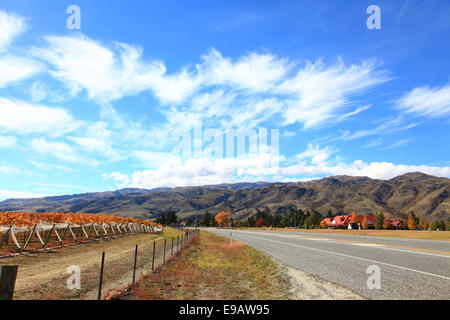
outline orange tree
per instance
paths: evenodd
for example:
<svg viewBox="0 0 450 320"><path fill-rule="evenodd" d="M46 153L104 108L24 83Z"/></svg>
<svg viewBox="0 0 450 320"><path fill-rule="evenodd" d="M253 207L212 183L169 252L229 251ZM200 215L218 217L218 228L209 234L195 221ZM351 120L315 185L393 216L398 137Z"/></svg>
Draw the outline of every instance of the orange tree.
<svg viewBox="0 0 450 320"><path fill-rule="evenodd" d="M362 222L362 228L364 229L368 229L369 225L368 227L368 221L367 216L364 216L364 218Z"/></svg>
<svg viewBox="0 0 450 320"><path fill-rule="evenodd" d="M219 227L224 227L228 225L228 222L230 213L225 211L221 211L223 212L219 212L215 217L215 220L216 222Z"/></svg>
<svg viewBox="0 0 450 320"><path fill-rule="evenodd" d="M355 211L352 211L351 222L352 223L358 223L358 217Z"/></svg>
<svg viewBox="0 0 450 320"><path fill-rule="evenodd" d="M417 229L416 220L413 212L411 211L408 218L408 229L413 230Z"/></svg>

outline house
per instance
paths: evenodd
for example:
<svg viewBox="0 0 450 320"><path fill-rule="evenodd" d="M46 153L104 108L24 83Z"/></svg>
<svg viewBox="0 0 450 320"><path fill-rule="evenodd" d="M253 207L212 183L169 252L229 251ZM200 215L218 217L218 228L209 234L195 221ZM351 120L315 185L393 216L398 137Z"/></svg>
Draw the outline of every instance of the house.
<svg viewBox="0 0 450 320"><path fill-rule="evenodd" d="M352 216L350 215L344 215L340 216L337 216L333 218L327 218L323 219L321 224L325 224L328 228L339 229L357 229L362 228L362 224L365 217L367 218L367 221L369 228L374 228L374 221L375 217L373 216L357 216L357 221L353 223L352 222Z"/></svg>
<svg viewBox="0 0 450 320"><path fill-rule="evenodd" d="M338 229L362 229L362 225L365 217L367 218L368 228L373 230L375 227L375 216L356 216L356 222L352 222L352 215L343 215L341 216L337 216L333 218L326 218L322 220L321 225L325 224L327 228ZM393 219L387 219L386 221L390 224L393 229L400 229L402 225L405 221Z"/></svg>

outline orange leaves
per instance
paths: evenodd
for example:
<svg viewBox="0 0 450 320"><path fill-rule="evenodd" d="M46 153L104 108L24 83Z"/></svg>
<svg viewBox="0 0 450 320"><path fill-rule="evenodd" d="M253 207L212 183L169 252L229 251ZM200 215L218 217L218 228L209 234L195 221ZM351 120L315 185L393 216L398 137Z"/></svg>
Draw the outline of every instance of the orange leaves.
<svg viewBox="0 0 450 320"><path fill-rule="evenodd" d="M224 227L228 225L228 221L230 213L228 212L222 211L216 215L215 220L219 227Z"/></svg>
<svg viewBox="0 0 450 320"><path fill-rule="evenodd" d="M352 211L351 222L352 223L358 223L358 217L355 211Z"/></svg>
<svg viewBox="0 0 450 320"><path fill-rule="evenodd" d="M79 225L92 223L97 224L103 223L107 224L114 223L123 223L121 224L132 223L145 224L150 226L154 223L148 220L119 217L110 215L100 214L76 213L30 213L8 212L0 212L0 225L6 226L11 225L19 227L27 227L42 223L64 223L64 224L68 223L72 225Z"/></svg>
<svg viewBox="0 0 450 320"><path fill-rule="evenodd" d="M417 229L417 226L415 217L413 212L411 211L408 218L408 229L413 230Z"/></svg>

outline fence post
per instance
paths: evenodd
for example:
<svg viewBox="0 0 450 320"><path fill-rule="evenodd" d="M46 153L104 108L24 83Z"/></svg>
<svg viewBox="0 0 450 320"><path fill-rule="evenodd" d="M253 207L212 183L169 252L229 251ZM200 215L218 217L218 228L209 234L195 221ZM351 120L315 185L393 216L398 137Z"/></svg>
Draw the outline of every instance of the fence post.
<svg viewBox="0 0 450 320"><path fill-rule="evenodd" d="M101 300L102 285L103 279L104 264L105 256L105 252L102 252L102 258L101 263L100 276L98 292L98 300Z"/></svg>
<svg viewBox="0 0 450 320"><path fill-rule="evenodd" d="M134 262L133 273L133 279L132 283L134 284L135 282L136 268L137 262L138 246L136 243L135 252Z"/></svg>
<svg viewBox="0 0 450 320"><path fill-rule="evenodd" d="M0 269L0 300L11 300L13 299L15 284L17 276L18 266L16 265L10 265L6 266L1 266Z"/></svg>
<svg viewBox="0 0 450 320"><path fill-rule="evenodd" d="M172 237L171 252L171 258L173 256L173 252L174 242L174 237Z"/></svg>
<svg viewBox="0 0 450 320"><path fill-rule="evenodd" d="M166 237L164 240L164 249L163 260L163 264L165 264L166 254Z"/></svg>
<svg viewBox="0 0 450 320"><path fill-rule="evenodd" d="M177 243L176 252L178 253L179 239L179 235L177 235Z"/></svg>
<svg viewBox="0 0 450 320"><path fill-rule="evenodd" d="M156 241L154 241L153 244L153 251L152 256L153 254L152 261L152 271L154 271L154 265L155 257L155 253Z"/></svg>

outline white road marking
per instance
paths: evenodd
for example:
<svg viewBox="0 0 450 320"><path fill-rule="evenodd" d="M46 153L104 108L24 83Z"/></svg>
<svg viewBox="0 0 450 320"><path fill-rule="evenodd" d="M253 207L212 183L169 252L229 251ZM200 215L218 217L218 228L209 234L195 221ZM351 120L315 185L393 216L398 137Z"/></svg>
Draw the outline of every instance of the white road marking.
<svg viewBox="0 0 450 320"><path fill-rule="evenodd" d="M321 249L309 247L291 243L278 241L276 240L270 240L266 238L257 237L253 236L248 236L250 237L271 242L279 243L280 244L293 246L326 253L345 257L350 258L366 261L373 263L384 265L401 269L409 271L423 274L427 275L441 278L446 280L450 280L450 277L448 277L427 272L410 268L405 267L391 264L379 261L364 258L345 254L336 252L329 251Z"/></svg>
<svg viewBox="0 0 450 320"><path fill-rule="evenodd" d="M298 235L284 235L277 233L264 233L264 235L281 237L286 238L296 238L302 240L313 240L332 241L334 240L342 244L351 245L365 246L374 248L378 249L382 249L407 253L424 255L433 256L439 257L450 258L450 255L441 254L409 250L405 249L391 247L387 245L373 243L357 243L353 242L343 241L339 239L325 238L308 238L304 236ZM239 231L239 233L246 234L252 234L261 235L261 232L247 231ZM222 231L217 229L215 230Z"/></svg>

